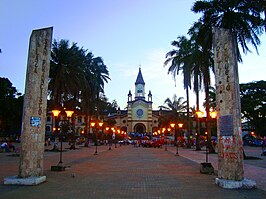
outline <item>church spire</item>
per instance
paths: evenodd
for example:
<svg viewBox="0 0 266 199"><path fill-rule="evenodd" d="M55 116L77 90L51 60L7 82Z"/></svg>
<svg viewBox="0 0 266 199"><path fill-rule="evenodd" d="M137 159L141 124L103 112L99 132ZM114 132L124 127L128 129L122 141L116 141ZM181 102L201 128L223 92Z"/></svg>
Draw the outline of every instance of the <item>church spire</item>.
<svg viewBox="0 0 266 199"><path fill-rule="evenodd" d="M139 68L139 70L137 78L135 84L135 99L145 99L145 81L144 83L143 77L141 72L141 68Z"/></svg>
<svg viewBox="0 0 266 199"><path fill-rule="evenodd" d="M141 72L141 68L139 66L139 70L138 75L136 80L135 85L140 84L145 85L145 83Z"/></svg>

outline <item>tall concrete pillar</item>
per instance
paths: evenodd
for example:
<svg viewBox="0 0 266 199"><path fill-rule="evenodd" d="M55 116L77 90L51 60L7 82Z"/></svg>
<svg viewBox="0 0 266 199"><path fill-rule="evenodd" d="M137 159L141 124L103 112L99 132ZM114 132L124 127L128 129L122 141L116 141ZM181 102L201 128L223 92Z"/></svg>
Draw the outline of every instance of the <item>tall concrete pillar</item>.
<svg viewBox="0 0 266 199"><path fill-rule="evenodd" d="M33 185L38 184L46 180L46 176L43 176L44 145L45 137L46 112L47 104L47 99L48 81L50 65L50 57L52 37L52 27L32 31L30 39L26 77L26 79L22 123L21 142L21 148L19 170L18 176L14 176L9 178L5 178L4 184L12 184Z"/></svg>
<svg viewBox="0 0 266 199"><path fill-rule="evenodd" d="M241 123L241 110L239 86L238 69L236 52L237 48L237 43L230 30L214 28L213 35L214 54L215 58L214 63L215 70L216 92L217 116L218 151L218 178L216 178L216 184L224 188L239 188L243 187L248 188L256 186L256 183L250 180L244 179L243 158L243 147Z"/></svg>

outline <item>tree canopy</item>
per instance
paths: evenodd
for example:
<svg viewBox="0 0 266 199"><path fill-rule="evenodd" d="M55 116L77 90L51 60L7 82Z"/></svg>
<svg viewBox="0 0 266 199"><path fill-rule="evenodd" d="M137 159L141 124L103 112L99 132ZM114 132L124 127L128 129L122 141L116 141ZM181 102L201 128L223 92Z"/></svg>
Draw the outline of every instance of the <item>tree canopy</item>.
<svg viewBox="0 0 266 199"><path fill-rule="evenodd" d="M253 82L244 84L240 84L240 88L241 106L242 119L249 122L252 127L256 132L257 133L262 136L266 136L266 81L255 81L257 82Z"/></svg>
<svg viewBox="0 0 266 199"><path fill-rule="evenodd" d="M94 57L93 53L86 50L77 46L77 43L70 44L68 40L62 40L58 41L54 40L52 45L51 58L50 78L49 85L49 97L53 107L69 106L68 108L74 109L78 107L83 113L88 114L94 114L95 110L99 110L99 100L103 97L104 89L104 84L110 80L109 76L109 72L101 57Z"/></svg>
<svg viewBox="0 0 266 199"><path fill-rule="evenodd" d="M258 45L260 45L260 41L259 37L264 31L265 19L262 18L262 13L264 10L264 1L238 0L230 0L225 1L219 0L198 0L193 4L192 10L196 13L203 13L203 16L198 20L204 24L202 30L201 37L201 41L206 40L208 44L212 39L211 28L214 27L225 28L231 30L233 34L234 34L238 44L241 46L244 53L251 52L250 48L248 46L250 43L258 52ZM240 51L238 49L238 60L241 61ZM207 40L203 38L207 38Z"/></svg>
<svg viewBox="0 0 266 199"><path fill-rule="evenodd" d="M21 128L22 115L23 103L23 98L19 92L17 90L12 84L8 78L0 77L0 134L5 135L11 135L20 134Z"/></svg>
<svg viewBox="0 0 266 199"><path fill-rule="evenodd" d="M165 123L176 122L181 120L181 118L184 119L183 117L184 113L186 110L187 105L187 101L182 101L185 99L182 97L177 98L177 97L178 96L174 95L172 100L169 98L167 98L164 102L165 105L159 106L160 109L168 111L171 114L167 114L164 119L165 119Z"/></svg>

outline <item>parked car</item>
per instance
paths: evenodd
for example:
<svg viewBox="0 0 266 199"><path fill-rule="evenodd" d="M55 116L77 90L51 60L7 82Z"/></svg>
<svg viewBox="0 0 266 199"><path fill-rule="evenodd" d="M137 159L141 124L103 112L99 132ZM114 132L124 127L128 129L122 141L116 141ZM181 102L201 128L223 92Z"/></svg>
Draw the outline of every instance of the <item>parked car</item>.
<svg viewBox="0 0 266 199"><path fill-rule="evenodd" d="M263 140L254 136L248 134L243 137L243 141L244 145L253 146L257 146L261 147L263 142Z"/></svg>
<svg viewBox="0 0 266 199"><path fill-rule="evenodd" d="M152 144L153 147L156 148L162 148L162 144L158 141L154 141Z"/></svg>
<svg viewBox="0 0 266 199"><path fill-rule="evenodd" d="M161 148L162 147L162 143L161 145L160 141L146 141L142 143L142 146L145 147L152 148L150 147L157 148Z"/></svg>

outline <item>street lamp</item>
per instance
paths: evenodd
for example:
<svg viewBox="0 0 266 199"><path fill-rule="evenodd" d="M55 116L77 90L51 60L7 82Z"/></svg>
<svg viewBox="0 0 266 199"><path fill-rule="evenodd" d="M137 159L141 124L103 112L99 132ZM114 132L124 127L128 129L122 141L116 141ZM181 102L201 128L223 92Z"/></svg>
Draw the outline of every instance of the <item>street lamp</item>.
<svg viewBox="0 0 266 199"><path fill-rule="evenodd" d="M196 113L197 117L197 127L198 127L197 131L198 131L196 139L196 151L200 151L201 150L200 145L200 118L202 118L204 113L202 111L198 110Z"/></svg>
<svg viewBox="0 0 266 199"><path fill-rule="evenodd" d="M211 118L215 119L217 116L217 112L215 111L210 111L210 114Z"/></svg>
<svg viewBox="0 0 266 199"><path fill-rule="evenodd" d="M206 137L207 137L206 150L206 163L208 163L208 132L205 132Z"/></svg>
<svg viewBox="0 0 266 199"><path fill-rule="evenodd" d="M170 123L170 125L174 130L175 139L176 143L176 156L179 156L178 147L178 143L177 139L178 141L176 129L176 124L174 123Z"/></svg>
<svg viewBox="0 0 266 199"><path fill-rule="evenodd" d="M211 163L208 162L208 155L207 144L206 146L206 160L203 164L202 162L201 165L200 172L206 174L213 174L214 172L214 168ZM207 143L208 141L208 132L205 132L205 135L207 135Z"/></svg>
<svg viewBox="0 0 266 199"><path fill-rule="evenodd" d="M105 129L107 134L109 147L109 150L111 150L111 135L109 135L109 129L111 128L107 127Z"/></svg>
<svg viewBox="0 0 266 199"><path fill-rule="evenodd" d="M210 146L209 144L206 144L206 161L203 163L201 163L201 167L200 172L206 174L210 174L214 173L214 169L211 163L208 162L208 156L209 152L208 149L208 145ZM217 114L216 112L210 112L211 119L212 118L216 118ZM208 134L208 132L205 132L205 134L207 137L207 143L209 143L210 139L209 141L209 138L211 134Z"/></svg>
<svg viewBox="0 0 266 199"><path fill-rule="evenodd" d="M210 127L210 132L208 134L208 145L209 153L215 153L215 149L211 142L212 128L214 123L214 128L216 123L215 121L217 117L217 112L212 110L208 113L210 113L211 120ZM215 134L217 134L216 132Z"/></svg>
<svg viewBox="0 0 266 199"><path fill-rule="evenodd" d="M183 123L178 123L178 127L177 138L177 146L179 141L178 139L178 135L180 135L181 138L182 136L180 132L180 130L183 126Z"/></svg>
<svg viewBox="0 0 266 199"><path fill-rule="evenodd" d="M56 165L58 166L51 166L51 170L54 171L63 171L65 170L65 166L63 165L62 156L63 146L62 148L63 143L62 145L63 138L62 131L62 126L60 129L58 126L58 122L59 122L57 119L59 115L62 112L59 110L52 110L52 112L55 118L55 125L57 130L60 130L60 159L58 164ZM68 119L66 121L65 119L61 120L60 121L61 122L67 122L65 121L69 122L69 120L74 112L75 111L67 110L64 109L64 111L66 114Z"/></svg>
<svg viewBox="0 0 266 199"><path fill-rule="evenodd" d="M175 137L176 141L176 154L174 155L179 156L179 152L178 148L179 142L178 137L180 129L183 127L183 123L179 123L177 124L178 126L178 130L176 130L176 124L175 123L171 123L170 125L174 130Z"/></svg>
<svg viewBox="0 0 266 199"><path fill-rule="evenodd" d="M95 122L91 122L91 124L90 124L92 128L95 128L95 145L96 147L94 155L98 155L97 147L98 143L98 136L99 128L102 128L103 124L103 122L101 121L97 121Z"/></svg>
<svg viewBox="0 0 266 199"><path fill-rule="evenodd" d="M113 126L111 129L113 133L112 134L112 142L116 143L115 144L115 148L117 148L116 139L116 130Z"/></svg>
<svg viewBox="0 0 266 199"><path fill-rule="evenodd" d="M112 132L112 143L116 144L115 145L115 148L117 148L116 141L116 131L115 127L113 127L111 128Z"/></svg>
<svg viewBox="0 0 266 199"><path fill-rule="evenodd" d="M167 141L168 137L167 139L167 135L168 134L164 133L166 129L164 128L162 128L162 133L164 134L165 140L165 151L168 151L167 145ZM160 132L160 131L159 130L159 132Z"/></svg>

